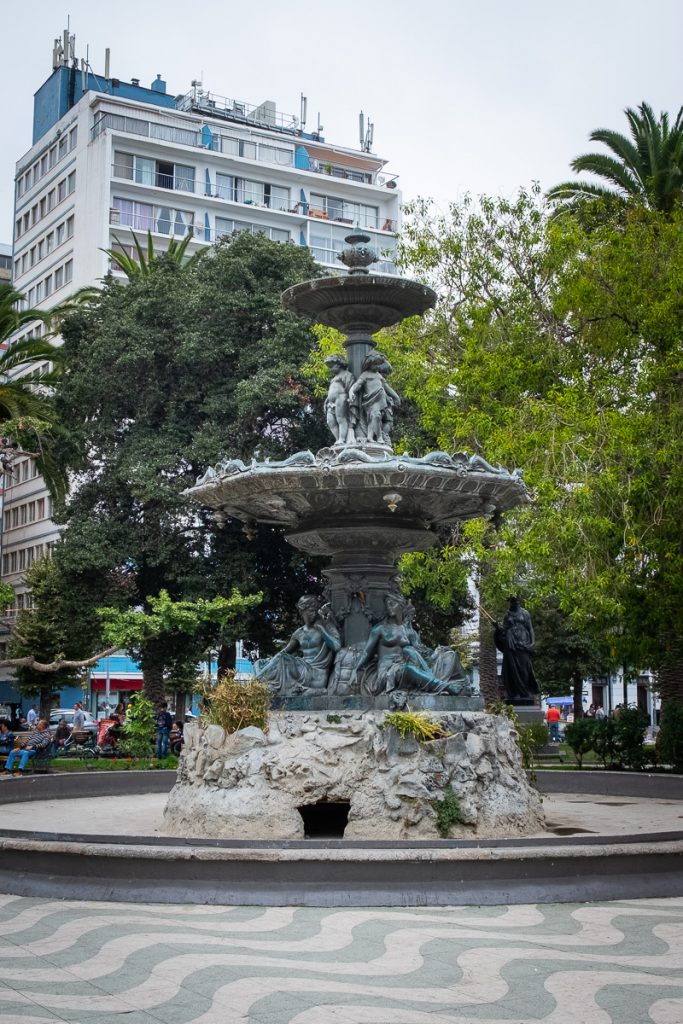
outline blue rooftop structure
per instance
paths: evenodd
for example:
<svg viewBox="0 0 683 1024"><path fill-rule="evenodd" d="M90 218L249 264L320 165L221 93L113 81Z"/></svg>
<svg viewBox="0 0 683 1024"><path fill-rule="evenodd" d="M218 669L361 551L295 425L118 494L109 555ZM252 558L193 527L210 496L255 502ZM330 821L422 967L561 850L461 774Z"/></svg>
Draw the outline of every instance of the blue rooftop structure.
<svg viewBox="0 0 683 1024"><path fill-rule="evenodd" d="M81 71L76 67L59 66L34 94L33 144L39 141L81 98L88 91L108 93L113 96L148 103L167 108L176 108L176 98L166 93L166 84L159 74L149 88L142 86L135 80L129 83L115 78L107 78L96 75L90 71Z"/></svg>

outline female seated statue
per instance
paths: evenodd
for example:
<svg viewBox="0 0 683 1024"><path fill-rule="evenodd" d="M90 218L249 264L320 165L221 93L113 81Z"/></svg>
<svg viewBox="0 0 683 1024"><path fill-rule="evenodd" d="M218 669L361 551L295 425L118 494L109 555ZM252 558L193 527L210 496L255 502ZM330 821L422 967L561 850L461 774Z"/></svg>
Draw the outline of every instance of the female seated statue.
<svg viewBox="0 0 683 1024"><path fill-rule="evenodd" d="M462 683L438 678L415 645L417 634L404 619L407 603L402 597L389 593L385 598L386 617L372 629L364 651L356 664L355 675L376 660L375 675L364 681L362 688L372 696L397 689L411 689L440 694L458 695L462 692Z"/></svg>
<svg viewBox="0 0 683 1024"><path fill-rule="evenodd" d="M335 655L341 648L339 632L328 603L323 605L318 595L303 595L296 604L303 620L303 625L296 630L285 647L270 659L257 665L256 674L258 678L274 684L285 693L295 689L299 692L307 690L322 691L326 688Z"/></svg>

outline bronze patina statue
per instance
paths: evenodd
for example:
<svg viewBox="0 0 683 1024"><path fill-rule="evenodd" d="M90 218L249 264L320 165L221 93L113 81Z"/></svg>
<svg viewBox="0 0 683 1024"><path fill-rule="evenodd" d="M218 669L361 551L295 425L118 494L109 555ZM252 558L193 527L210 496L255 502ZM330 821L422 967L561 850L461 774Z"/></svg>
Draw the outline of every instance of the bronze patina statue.
<svg viewBox="0 0 683 1024"><path fill-rule="evenodd" d="M273 684L274 688L287 691L293 688L302 693L307 690L322 691L326 689L335 654L341 649L339 632L328 604L323 604L318 596L309 594L301 597L296 605L303 619L303 625L296 630L285 647L263 664L257 665L256 676ZM300 651L300 656L293 652Z"/></svg>
<svg viewBox="0 0 683 1024"><path fill-rule="evenodd" d="M531 656L534 650L535 639L533 627L528 611L521 606L517 597L510 597L509 608L503 619L502 625L496 623L495 634L496 647L503 652L502 681L506 699L511 701L530 702L534 700L539 691L533 667Z"/></svg>

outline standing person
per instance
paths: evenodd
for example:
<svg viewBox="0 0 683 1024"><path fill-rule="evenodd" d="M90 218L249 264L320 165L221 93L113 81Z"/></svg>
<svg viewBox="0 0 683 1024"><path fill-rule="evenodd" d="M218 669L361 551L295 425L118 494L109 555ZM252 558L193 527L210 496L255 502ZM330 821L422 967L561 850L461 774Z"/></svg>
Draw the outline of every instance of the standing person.
<svg viewBox="0 0 683 1024"><path fill-rule="evenodd" d="M173 720L171 715L168 711L168 706L167 702L161 702L158 706L156 721L156 735L157 739L156 750L156 756L160 759L164 758L168 755L170 730L173 724Z"/></svg>
<svg viewBox="0 0 683 1024"><path fill-rule="evenodd" d="M50 745L52 740L47 721L42 719L37 722L35 730L31 731L16 744L8 756L4 772L20 776L25 769L30 758L34 757L37 753ZM18 770L13 771L14 764L18 757L19 761Z"/></svg>
<svg viewBox="0 0 683 1024"><path fill-rule="evenodd" d="M73 730L77 732L83 731L85 724L85 714L83 710L81 702L76 702L74 707Z"/></svg>
<svg viewBox="0 0 683 1024"><path fill-rule="evenodd" d="M559 709L553 705L549 705L546 714L546 721L548 725L550 734L550 742L555 743L559 743L561 739L559 731L559 723L561 716Z"/></svg>
<svg viewBox="0 0 683 1024"><path fill-rule="evenodd" d="M35 707L36 706L32 705L29 710L27 714L26 719L29 729L31 730L35 729L38 718L37 712Z"/></svg>
<svg viewBox="0 0 683 1024"><path fill-rule="evenodd" d="M603 707L600 703L595 710L595 716L596 720L601 720L605 719L606 715Z"/></svg>

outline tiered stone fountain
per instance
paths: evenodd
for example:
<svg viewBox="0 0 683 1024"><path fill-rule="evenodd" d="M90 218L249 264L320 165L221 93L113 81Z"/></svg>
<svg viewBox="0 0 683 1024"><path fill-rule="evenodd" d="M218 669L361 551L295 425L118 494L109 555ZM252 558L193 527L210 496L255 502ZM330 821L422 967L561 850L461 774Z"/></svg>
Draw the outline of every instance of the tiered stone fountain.
<svg viewBox="0 0 683 1024"><path fill-rule="evenodd" d="M258 666L257 673L272 685L274 709L267 734L251 728L227 737L218 726L190 725L177 783L166 809L166 824L175 834L251 838L298 838L314 809L342 808L347 839L436 837L438 811L452 791L461 815L451 835L502 836L536 829L542 816L538 796L526 782L515 737L508 720L483 713L483 703L450 648L429 649L421 641L409 607L398 591L396 561L405 552L428 549L436 540L436 526L509 509L527 500L522 474L489 465L482 457L434 452L417 458L392 451L393 413L401 399L386 381L392 368L373 340L375 332L430 309L437 298L432 290L413 281L368 273L377 258L366 235L354 234L340 257L349 274L304 282L283 293L285 307L343 332L347 356L330 356L331 381L325 408L333 443L317 453L300 452L283 461L245 462L231 458L207 470L188 494L218 514L243 520L247 534L255 522L284 525L289 542L307 553L329 556L324 600L305 594L298 605L304 622L280 654ZM382 727L386 709L407 706L436 711L450 737L421 744Z"/></svg>

